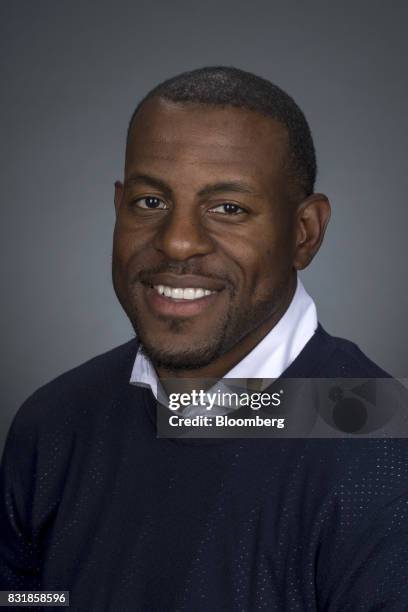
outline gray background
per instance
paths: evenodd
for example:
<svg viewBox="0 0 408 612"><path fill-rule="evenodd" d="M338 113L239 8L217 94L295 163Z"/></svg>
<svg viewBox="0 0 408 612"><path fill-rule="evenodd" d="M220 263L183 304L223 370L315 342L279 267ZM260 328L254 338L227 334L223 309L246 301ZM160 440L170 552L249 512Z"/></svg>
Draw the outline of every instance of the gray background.
<svg viewBox="0 0 408 612"><path fill-rule="evenodd" d="M234 65L267 77L288 91L305 111L314 135L319 165L318 190L328 194L334 211L322 250L302 279L317 303L320 320L329 332L354 340L375 361L399 378L408 376L406 340L408 297L406 230L408 224L406 151L407 143L408 40L406 34L408 11L405 1L307 2L172 1L134 2L3 0L1 4L0 60L2 65L1 164L2 220L1 226L2 268L2 322L0 443L18 406L34 390L57 375L91 357L131 338L133 332L115 297L110 279L114 179L121 178L127 121L138 100L159 81L187 69L216 64Z"/></svg>

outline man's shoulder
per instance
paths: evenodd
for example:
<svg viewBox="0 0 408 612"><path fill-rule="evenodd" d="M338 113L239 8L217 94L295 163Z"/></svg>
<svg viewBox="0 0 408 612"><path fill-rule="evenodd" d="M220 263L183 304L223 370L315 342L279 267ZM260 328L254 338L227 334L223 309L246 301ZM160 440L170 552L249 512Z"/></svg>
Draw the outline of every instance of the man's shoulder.
<svg viewBox="0 0 408 612"><path fill-rule="evenodd" d="M95 356L75 367L63 373L40 387L29 396L20 407L14 420L29 426L34 426L45 419L68 417L81 406L91 407L99 402L104 402L118 392L119 387L128 383L136 354L138 343L137 339L133 338L127 342Z"/></svg>
<svg viewBox="0 0 408 612"><path fill-rule="evenodd" d="M350 377L389 378L391 375L387 372L364 353L356 343L350 340L341 337L331 336L334 349L331 358L332 363L334 363L342 377Z"/></svg>
<svg viewBox="0 0 408 612"><path fill-rule="evenodd" d="M357 344L347 339L331 335L319 324L314 334L302 351L285 373L285 376L295 377L360 378L389 378L390 374L366 355Z"/></svg>
<svg viewBox="0 0 408 612"><path fill-rule="evenodd" d="M89 359L77 366L63 373L41 387L34 393L38 395L52 395L54 392L59 393L63 390L90 388L96 386L105 388L116 381L118 377L129 380L134 359L136 355L137 343L137 339L132 339L118 346L108 350Z"/></svg>

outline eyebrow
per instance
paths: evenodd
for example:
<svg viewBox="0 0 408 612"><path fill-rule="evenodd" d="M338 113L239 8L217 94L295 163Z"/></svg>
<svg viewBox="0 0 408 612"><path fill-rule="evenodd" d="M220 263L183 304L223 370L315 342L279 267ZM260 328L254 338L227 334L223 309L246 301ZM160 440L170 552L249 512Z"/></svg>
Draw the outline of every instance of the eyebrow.
<svg viewBox="0 0 408 612"><path fill-rule="evenodd" d="M257 192L248 183L238 180L234 180L232 181L226 181L205 185L198 193L199 197L207 197L224 191L243 193L252 195L256 195ZM142 182L148 185L159 189L168 197L172 197L172 189L162 180L153 176L145 174L133 174L125 180L125 184L136 182Z"/></svg>

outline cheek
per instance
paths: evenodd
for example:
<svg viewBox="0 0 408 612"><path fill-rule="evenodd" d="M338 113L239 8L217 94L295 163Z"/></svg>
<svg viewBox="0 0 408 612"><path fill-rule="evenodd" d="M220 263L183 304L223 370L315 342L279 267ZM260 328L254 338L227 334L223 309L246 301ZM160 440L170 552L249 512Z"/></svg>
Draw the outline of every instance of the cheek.
<svg viewBox="0 0 408 612"><path fill-rule="evenodd" d="M288 268L288 263L290 259L290 247L287 241L282 240L277 237L264 238L260 236L255 240L240 245L235 250L235 258L244 274L250 284L262 278L270 278Z"/></svg>
<svg viewBox="0 0 408 612"><path fill-rule="evenodd" d="M248 294L248 299L254 302L261 299L269 299L288 282L291 276L293 267L292 262L292 249L291 242L288 236L280 235L267 237L259 236L257 240L246 244L235 254L240 267L243 279L243 289Z"/></svg>
<svg viewBox="0 0 408 612"><path fill-rule="evenodd" d="M130 245L129 242L123 234L115 228L113 239L112 263L114 272L117 274L123 270L125 263L128 258L129 249Z"/></svg>
<svg viewBox="0 0 408 612"><path fill-rule="evenodd" d="M137 254L143 250L146 237L142 231L135 231L135 228L128 227L127 225L118 220L115 226L113 237L113 260L122 268L126 268L128 262Z"/></svg>
<svg viewBox="0 0 408 612"><path fill-rule="evenodd" d="M132 274L132 262L135 254L138 250L132 237L130 234L115 230L113 242L112 263L112 275L116 293L119 294L125 302L128 298L128 294L131 282Z"/></svg>

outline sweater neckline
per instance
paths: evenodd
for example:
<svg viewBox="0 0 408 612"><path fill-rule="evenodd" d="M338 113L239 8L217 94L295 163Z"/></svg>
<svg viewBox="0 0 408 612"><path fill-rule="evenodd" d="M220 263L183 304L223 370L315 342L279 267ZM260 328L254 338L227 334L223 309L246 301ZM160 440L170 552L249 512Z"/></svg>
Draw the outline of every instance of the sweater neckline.
<svg viewBox="0 0 408 612"><path fill-rule="evenodd" d="M301 352L291 364L274 383L274 385L282 378L309 378L318 377L319 372L321 365L325 363L335 349L335 344L334 340L323 328L319 322L314 334L305 346ZM242 438L159 438L162 440L172 444L176 444L196 446L204 446L235 443L242 444ZM156 400L151 389L142 388L142 399L145 410L156 432Z"/></svg>

